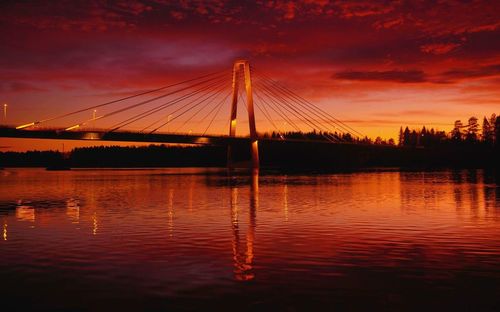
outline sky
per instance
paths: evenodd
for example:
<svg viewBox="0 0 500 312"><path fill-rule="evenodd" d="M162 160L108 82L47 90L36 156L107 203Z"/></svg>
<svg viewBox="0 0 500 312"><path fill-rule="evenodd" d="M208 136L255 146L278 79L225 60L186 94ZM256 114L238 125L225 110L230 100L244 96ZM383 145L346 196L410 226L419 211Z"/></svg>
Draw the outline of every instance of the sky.
<svg viewBox="0 0 500 312"><path fill-rule="evenodd" d="M230 71L235 59L248 59L253 66L351 126L358 131L371 137L396 138L400 126L437 128L450 131L455 120L460 119L465 123L470 116L482 117L500 113L500 3L496 1L341 1L315 0L289 1L175 1L159 0L121 1L77 0L33 1L5 1L0 2L0 103L8 104L7 117L3 116L2 124L17 125L48 117L223 69ZM61 142L47 142L0 139L0 149L60 148ZM258 131L267 131L269 126L257 116Z"/></svg>

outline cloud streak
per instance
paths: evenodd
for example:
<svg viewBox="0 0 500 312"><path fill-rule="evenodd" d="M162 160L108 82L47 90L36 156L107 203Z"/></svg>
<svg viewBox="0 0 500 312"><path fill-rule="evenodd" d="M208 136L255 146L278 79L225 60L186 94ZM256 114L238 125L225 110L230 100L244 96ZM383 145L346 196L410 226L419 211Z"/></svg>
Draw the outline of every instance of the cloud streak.
<svg viewBox="0 0 500 312"><path fill-rule="evenodd" d="M390 71L369 71L365 72L357 71L351 71L341 72L334 74L333 78L338 79L348 80L367 81L385 81L405 83L416 83L423 82L427 81L424 71L414 70L403 71L393 70Z"/></svg>

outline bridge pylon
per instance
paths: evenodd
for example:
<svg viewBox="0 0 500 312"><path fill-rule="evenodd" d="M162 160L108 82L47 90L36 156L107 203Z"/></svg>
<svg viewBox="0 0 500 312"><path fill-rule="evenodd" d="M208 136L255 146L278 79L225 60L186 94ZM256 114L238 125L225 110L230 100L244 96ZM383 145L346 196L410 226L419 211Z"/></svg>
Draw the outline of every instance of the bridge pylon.
<svg viewBox="0 0 500 312"><path fill-rule="evenodd" d="M236 133L237 103L238 105L240 78L242 75L245 87L247 109L248 113L251 148L251 167L254 169L259 169L259 163L258 136L256 129L254 110L250 68L248 60L238 60L234 62L232 82L232 92L231 113L229 133L229 137L235 137ZM228 152L227 156L228 166L230 168L235 167L232 158L232 147L230 143L228 147Z"/></svg>

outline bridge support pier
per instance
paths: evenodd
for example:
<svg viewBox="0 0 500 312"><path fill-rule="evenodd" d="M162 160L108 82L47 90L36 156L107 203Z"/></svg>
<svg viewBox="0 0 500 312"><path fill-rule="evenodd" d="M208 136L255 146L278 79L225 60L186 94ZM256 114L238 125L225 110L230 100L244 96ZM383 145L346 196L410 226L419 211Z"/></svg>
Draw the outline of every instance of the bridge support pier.
<svg viewBox="0 0 500 312"><path fill-rule="evenodd" d="M236 128L237 108L239 93L239 85L241 73L242 71L245 87L246 99L249 123L250 137L251 147L250 145L251 161L250 167L254 169L258 169L260 165L259 160L258 135L256 130L254 110L252 88L251 76L249 62L246 60L237 60L234 64L233 69L232 90L233 90L232 94L231 115L229 133L229 137L235 137L236 133ZM228 147L227 165L230 169L235 167L232 157L232 152L233 154L231 143Z"/></svg>

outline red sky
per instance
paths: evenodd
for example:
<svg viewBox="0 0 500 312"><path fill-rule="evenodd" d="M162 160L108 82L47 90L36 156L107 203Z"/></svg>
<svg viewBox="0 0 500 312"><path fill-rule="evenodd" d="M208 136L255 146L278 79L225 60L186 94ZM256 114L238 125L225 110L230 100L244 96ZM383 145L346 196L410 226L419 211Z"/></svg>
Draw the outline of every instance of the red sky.
<svg viewBox="0 0 500 312"><path fill-rule="evenodd" d="M396 137L400 125L434 127L449 131L456 118L465 121L471 116L481 117L500 112L500 3L496 1L345 1L312 0L294 1L126 1L69 0L65 1L1 1L0 6L0 102L9 104L6 123L17 125L112 99L225 68L229 71L234 60L247 57L256 68L265 72L361 132L370 136ZM46 147L48 143L1 139L0 146L10 146L15 149ZM257 119L257 128L263 132L268 125Z"/></svg>

